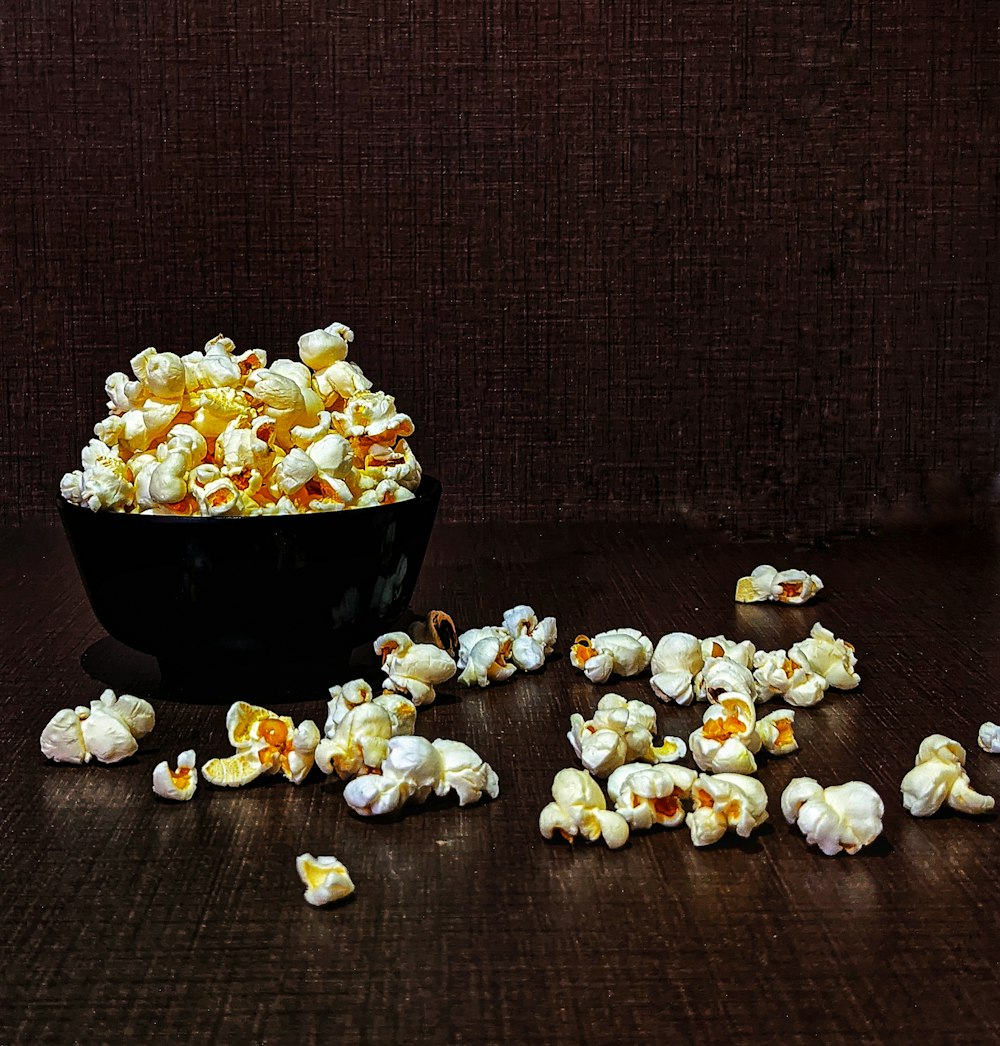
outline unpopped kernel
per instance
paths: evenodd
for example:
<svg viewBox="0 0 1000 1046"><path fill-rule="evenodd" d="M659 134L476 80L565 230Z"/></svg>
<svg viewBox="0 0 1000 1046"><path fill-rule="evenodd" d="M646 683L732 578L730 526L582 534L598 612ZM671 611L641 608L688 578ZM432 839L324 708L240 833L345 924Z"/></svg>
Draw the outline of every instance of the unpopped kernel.
<svg viewBox="0 0 1000 1046"><path fill-rule="evenodd" d="M384 505L411 499L421 480L421 469L406 438L414 432L412 420L397 409L393 396L372 389L359 367L345 359L354 333L337 323L299 338L300 360L269 360L261 349L238 353L232 341L219 334L200 350L181 356L148 348L131 359L132 377L120 371L109 376L105 384L109 415L95 424L95 437L82 452L82 468L64 475L59 486L64 499L91 509L168 515L237 516L335 511Z"/></svg>

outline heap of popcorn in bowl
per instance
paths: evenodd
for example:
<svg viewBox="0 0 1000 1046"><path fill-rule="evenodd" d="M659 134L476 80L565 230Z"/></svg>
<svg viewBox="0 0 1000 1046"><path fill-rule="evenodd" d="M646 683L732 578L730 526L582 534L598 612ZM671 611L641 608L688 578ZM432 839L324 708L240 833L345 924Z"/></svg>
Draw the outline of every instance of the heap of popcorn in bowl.
<svg viewBox="0 0 1000 1046"><path fill-rule="evenodd" d="M174 516L241 516L313 513L380 506L414 498L422 471L406 439L415 431L410 417L398 411L393 396L374 388L359 366L346 358L354 332L338 322L298 338L299 360L279 359L270 362L262 349L238 352L233 342L220 334L199 350L181 356L147 347L130 361L134 378L117 371L106 380L108 416L94 426L94 437L82 451L82 468L63 475L59 488L66 501L92 509Z"/></svg>

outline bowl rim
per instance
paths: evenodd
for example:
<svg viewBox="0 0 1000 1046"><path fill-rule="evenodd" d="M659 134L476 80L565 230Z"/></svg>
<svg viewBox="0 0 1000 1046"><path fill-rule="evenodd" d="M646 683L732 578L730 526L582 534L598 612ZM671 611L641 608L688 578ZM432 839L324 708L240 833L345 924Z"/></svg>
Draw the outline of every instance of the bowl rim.
<svg viewBox="0 0 1000 1046"><path fill-rule="evenodd" d="M193 526L217 525L222 522L233 526L239 521L248 526L261 525L265 522L273 526L276 520L287 521L313 519L340 519L346 516L354 518L359 509L328 512L310 512L290 514L263 514L252 516L180 516L99 510L95 512L85 506L74 504L57 493L56 498L58 511L63 514L85 513L87 517L99 518L143 520L140 526L181 525ZM412 498L386 505L378 505L362 511L403 512L410 511L440 495L442 491L441 483L436 477L424 474ZM282 525L316 525L296 522Z"/></svg>

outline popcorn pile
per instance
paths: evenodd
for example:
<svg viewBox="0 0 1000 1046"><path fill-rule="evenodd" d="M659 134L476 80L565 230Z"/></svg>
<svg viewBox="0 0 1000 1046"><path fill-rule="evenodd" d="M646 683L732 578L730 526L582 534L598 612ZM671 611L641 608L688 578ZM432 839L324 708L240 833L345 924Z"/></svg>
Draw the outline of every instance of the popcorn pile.
<svg viewBox="0 0 1000 1046"><path fill-rule="evenodd" d="M346 359L354 334L347 326L336 323L298 339L300 362L281 358L270 363L260 348L238 354L234 343L220 334L199 350L182 356L148 347L130 361L135 380L118 371L105 381L109 415L94 426L95 437L82 452L82 469L63 475L59 489L66 500L91 509L179 516L241 516L334 511L383 505L413 498L422 471L406 439L415 430L411 418L397 410L393 396L373 389L359 366Z"/></svg>

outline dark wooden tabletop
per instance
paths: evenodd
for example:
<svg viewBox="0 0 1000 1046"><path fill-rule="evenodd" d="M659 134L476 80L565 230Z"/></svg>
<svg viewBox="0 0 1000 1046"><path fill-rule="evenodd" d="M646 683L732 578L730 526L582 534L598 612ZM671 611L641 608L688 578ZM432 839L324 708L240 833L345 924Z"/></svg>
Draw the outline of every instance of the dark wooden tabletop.
<svg viewBox="0 0 1000 1046"><path fill-rule="evenodd" d="M473 693L451 685L417 719L417 733L466 741L494 766L501 782L498 799L462 808L446 798L381 823L357 818L318 770L299 788L271 777L239 790L214 789L203 781L194 802L168 805L149 788L153 765L193 746L200 762L227 752L224 703L179 701L157 693L152 668L107 640L91 613L60 531L38 527L6 532L2 539L2 723L0 873L6 994L0 1017L0 1043L571 1043L835 1041L996 1041L1000 1036L997 988L1000 827L995 816L912 818L902 809L898 786L925 734L943 732L965 745L973 786L1000 796L1000 760L976 748L978 725L1000 717L997 646L1000 575L995 538L987 531L903 534L839 543L819 552L730 542L640 526L439 526L413 604L450 610L460 627L498 622L504 609L522 601L559 620L559 654L541 672ZM661 731L687 736L702 711L653 702L646 676L595 687L570 665L567 650L574 635L627 625L656 637L673 629L751 639L760 649L784 646L805 635L816 619L857 645L862 686L798 713L799 752L761 765L772 818L753 837L695 850L686 829L635 833L624 850L543 841L536 825L556 771L575 762L565 736L572 711L588 712L610 690L656 703ZM105 681L152 698L159 720L136 756L119 766L58 767L39 754L38 735L55 710L96 699ZM857 856L824 857L781 819L778 801L787 780L805 774L827 785L857 778L874 785L886 803L884 835ZM761 562L809 568L827 582L821 600L805 607L741 606L731 601L735 579ZM338 856L358 887L349 901L323 910L305 904L294 858L303 851ZM275 710L324 723L322 693ZM211 648L194 646L192 666L210 666ZM271 633L275 657L287 622L276 616ZM271 705L266 691L246 696Z"/></svg>

